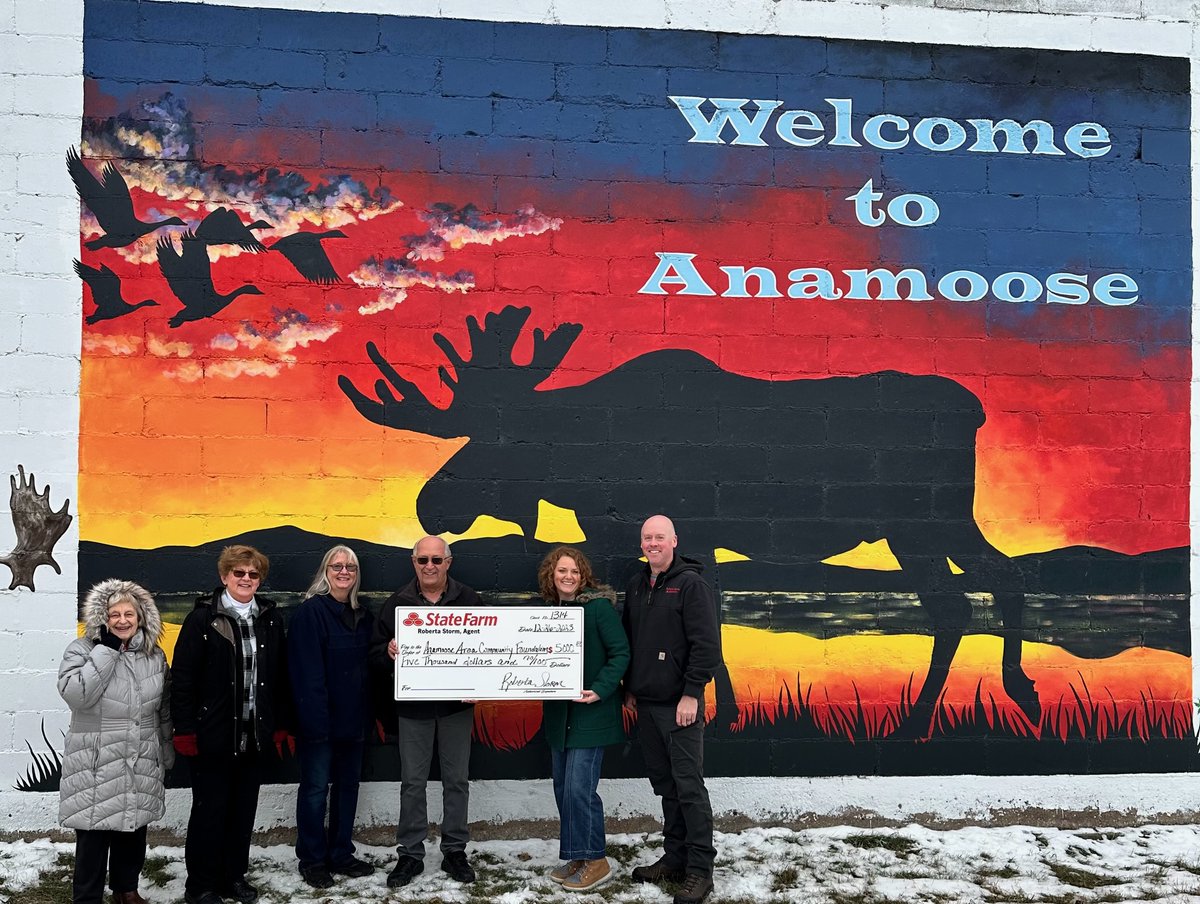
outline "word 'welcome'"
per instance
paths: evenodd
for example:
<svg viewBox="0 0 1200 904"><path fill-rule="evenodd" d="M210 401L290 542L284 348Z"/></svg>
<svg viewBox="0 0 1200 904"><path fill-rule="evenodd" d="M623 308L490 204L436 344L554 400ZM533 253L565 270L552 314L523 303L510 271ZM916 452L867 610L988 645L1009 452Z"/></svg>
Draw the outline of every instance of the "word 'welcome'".
<svg viewBox="0 0 1200 904"><path fill-rule="evenodd" d="M930 151L947 152L958 150L971 141L965 150L976 153L1032 154L1092 158L1106 155L1112 149L1109 131L1097 122L1082 122L1070 125L1062 139L1064 150L1056 144L1056 128L1047 121L1035 119L1022 124L1012 119L966 118L966 126L956 120L938 116L922 118L913 125L906 117L885 113L869 116L856 131L852 98L826 98L822 101L833 109L831 127L814 111L797 109L780 112L775 121L775 133L787 144L799 147L813 147L827 141L829 146L855 148L865 144L884 151L900 150L911 142ZM768 146L762 136L769 121L784 101L742 98L710 98L682 95L669 97L693 131L690 143L724 144L725 126L733 126L734 136L729 144L747 146ZM752 102L757 108L751 118L744 110ZM705 103L712 105L712 115L706 115L701 109ZM1033 139L1032 149L1026 145L1029 137Z"/></svg>

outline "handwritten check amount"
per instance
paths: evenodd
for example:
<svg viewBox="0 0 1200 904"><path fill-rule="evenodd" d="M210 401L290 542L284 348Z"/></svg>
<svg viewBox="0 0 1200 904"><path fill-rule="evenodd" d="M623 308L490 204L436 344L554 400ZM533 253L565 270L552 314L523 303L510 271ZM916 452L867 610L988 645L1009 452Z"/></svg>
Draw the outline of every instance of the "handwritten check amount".
<svg viewBox="0 0 1200 904"><path fill-rule="evenodd" d="M582 693L583 653L583 610L576 606L494 606L474 608L425 607L396 609L395 633L397 643L395 700L464 700L577 699Z"/></svg>

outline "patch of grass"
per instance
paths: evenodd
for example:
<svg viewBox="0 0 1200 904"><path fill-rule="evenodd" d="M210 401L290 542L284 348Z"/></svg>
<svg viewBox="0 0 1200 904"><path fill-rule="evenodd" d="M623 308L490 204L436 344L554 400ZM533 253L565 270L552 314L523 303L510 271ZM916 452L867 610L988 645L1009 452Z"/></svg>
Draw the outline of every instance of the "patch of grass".
<svg viewBox="0 0 1200 904"><path fill-rule="evenodd" d="M1115 831L1084 830L1076 833L1077 837L1083 840L1101 840L1110 841L1120 839L1120 833Z"/></svg>
<svg viewBox="0 0 1200 904"><path fill-rule="evenodd" d="M785 867L774 874L772 881L772 891L779 892L795 887L799 877L799 873L797 869L793 867Z"/></svg>
<svg viewBox="0 0 1200 904"><path fill-rule="evenodd" d="M16 894L0 884L0 894L4 894L11 901L19 901L23 904L72 904L72 876L74 864L74 857L72 853L60 852L53 866L38 877L38 884L21 889L19 899Z"/></svg>
<svg viewBox="0 0 1200 904"><path fill-rule="evenodd" d="M166 886L172 877L167 868L171 860L162 856L151 856L146 859L143 868L142 875L155 886L160 888Z"/></svg>
<svg viewBox="0 0 1200 904"><path fill-rule="evenodd" d="M1200 861L1188 861L1178 860L1173 862L1168 862L1152 861L1155 865L1163 867L1176 869L1190 873L1194 875L1200 875Z"/></svg>
<svg viewBox="0 0 1200 904"><path fill-rule="evenodd" d="M1169 870L1160 864L1151 863L1151 868L1144 872L1139 878L1143 883L1149 883L1156 884L1164 882L1167 878L1169 874Z"/></svg>
<svg viewBox="0 0 1200 904"><path fill-rule="evenodd" d="M988 894L985 900L993 904L1093 904L1100 899L1073 892L1054 894L1036 893L1032 895L1020 890L1006 889L1002 890L986 885L984 887Z"/></svg>
<svg viewBox="0 0 1200 904"><path fill-rule="evenodd" d="M611 859L623 864L630 864L635 862L646 848L642 845L623 844L608 842L606 850L607 856Z"/></svg>
<svg viewBox="0 0 1200 904"><path fill-rule="evenodd" d="M828 892L830 904L879 904L878 898L867 889L860 891L850 892L838 890L831 890Z"/></svg>
<svg viewBox="0 0 1200 904"><path fill-rule="evenodd" d="M989 893L984 900L998 904L1033 904L1033 902L1043 902L1042 898L1033 898L1022 892L1018 891L1010 892L1006 891L1002 892L990 887L985 886L985 890Z"/></svg>
<svg viewBox="0 0 1200 904"><path fill-rule="evenodd" d="M1061 882L1074 887L1090 889L1115 885L1124 884L1125 880L1109 876L1105 876L1064 864L1046 863L1053 875Z"/></svg>
<svg viewBox="0 0 1200 904"><path fill-rule="evenodd" d="M844 840L847 844L864 850L871 849L887 849L902 857L907 857L919 850L919 844L901 835L890 833L877 833L848 835Z"/></svg>
<svg viewBox="0 0 1200 904"><path fill-rule="evenodd" d="M996 878L1005 879L1014 878L1022 874L1010 864L999 867L986 867L976 870L975 875L980 878Z"/></svg>
<svg viewBox="0 0 1200 904"><path fill-rule="evenodd" d="M484 851L472 851L472 857L476 862L494 866L499 864L503 861L494 854ZM527 855L525 859L529 859Z"/></svg>
<svg viewBox="0 0 1200 904"><path fill-rule="evenodd" d="M471 888L471 900L477 899L490 902L501 895L528 888L528 882L524 879L519 879L507 874L490 873L481 876L479 881Z"/></svg>

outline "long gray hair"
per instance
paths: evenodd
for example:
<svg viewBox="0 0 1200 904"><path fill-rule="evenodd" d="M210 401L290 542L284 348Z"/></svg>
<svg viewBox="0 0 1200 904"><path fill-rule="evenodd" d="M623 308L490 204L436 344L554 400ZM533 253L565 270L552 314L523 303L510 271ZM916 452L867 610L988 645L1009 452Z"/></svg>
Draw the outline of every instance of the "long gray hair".
<svg viewBox="0 0 1200 904"><path fill-rule="evenodd" d="M359 566L349 593L349 603L353 609L359 609L358 593L361 580L361 567L356 553L348 546L339 544L329 549L325 554L311 584L305 594L305 599L318 595L331 594L331 587L327 575L328 567L332 559L340 553L344 553L352 564Z"/></svg>

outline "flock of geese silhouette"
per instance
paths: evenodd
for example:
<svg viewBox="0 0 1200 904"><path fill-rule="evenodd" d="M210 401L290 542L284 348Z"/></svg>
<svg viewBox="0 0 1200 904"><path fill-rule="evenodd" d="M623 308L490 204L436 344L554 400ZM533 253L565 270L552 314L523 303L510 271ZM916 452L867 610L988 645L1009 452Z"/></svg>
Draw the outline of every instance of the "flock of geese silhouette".
<svg viewBox="0 0 1200 904"><path fill-rule="evenodd" d="M253 253L273 251L281 253L304 279L312 283L330 284L342 281L320 243L327 238L346 238L345 232L336 229L317 232L299 232L281 237L270 246L263 245L251 230L273 228L263 219L244 224L235 212L221 206L208 213L194 229L183 232L179 251L171 235L160 236L156 242L157 262L170 290L184 306L167 321L171 327L214 316L240 296L265 294L253 284L244 284L225 294L214 287L207 249L208 245L234 245ZM95 217L104 234L83 244L89 250L124 247L163 227L189 225L176 216L153 222L140 220L135 213L129 187L113 162L106 163L99 179L89 170L74 147L67 151L67 166L80 198ZM96 309L85 319L88 325L121 317L142 307L159 304L150 298L132 304L124 298L119 276L103 262L98 269L76 260L73 268L91 289Z"/></svg>

